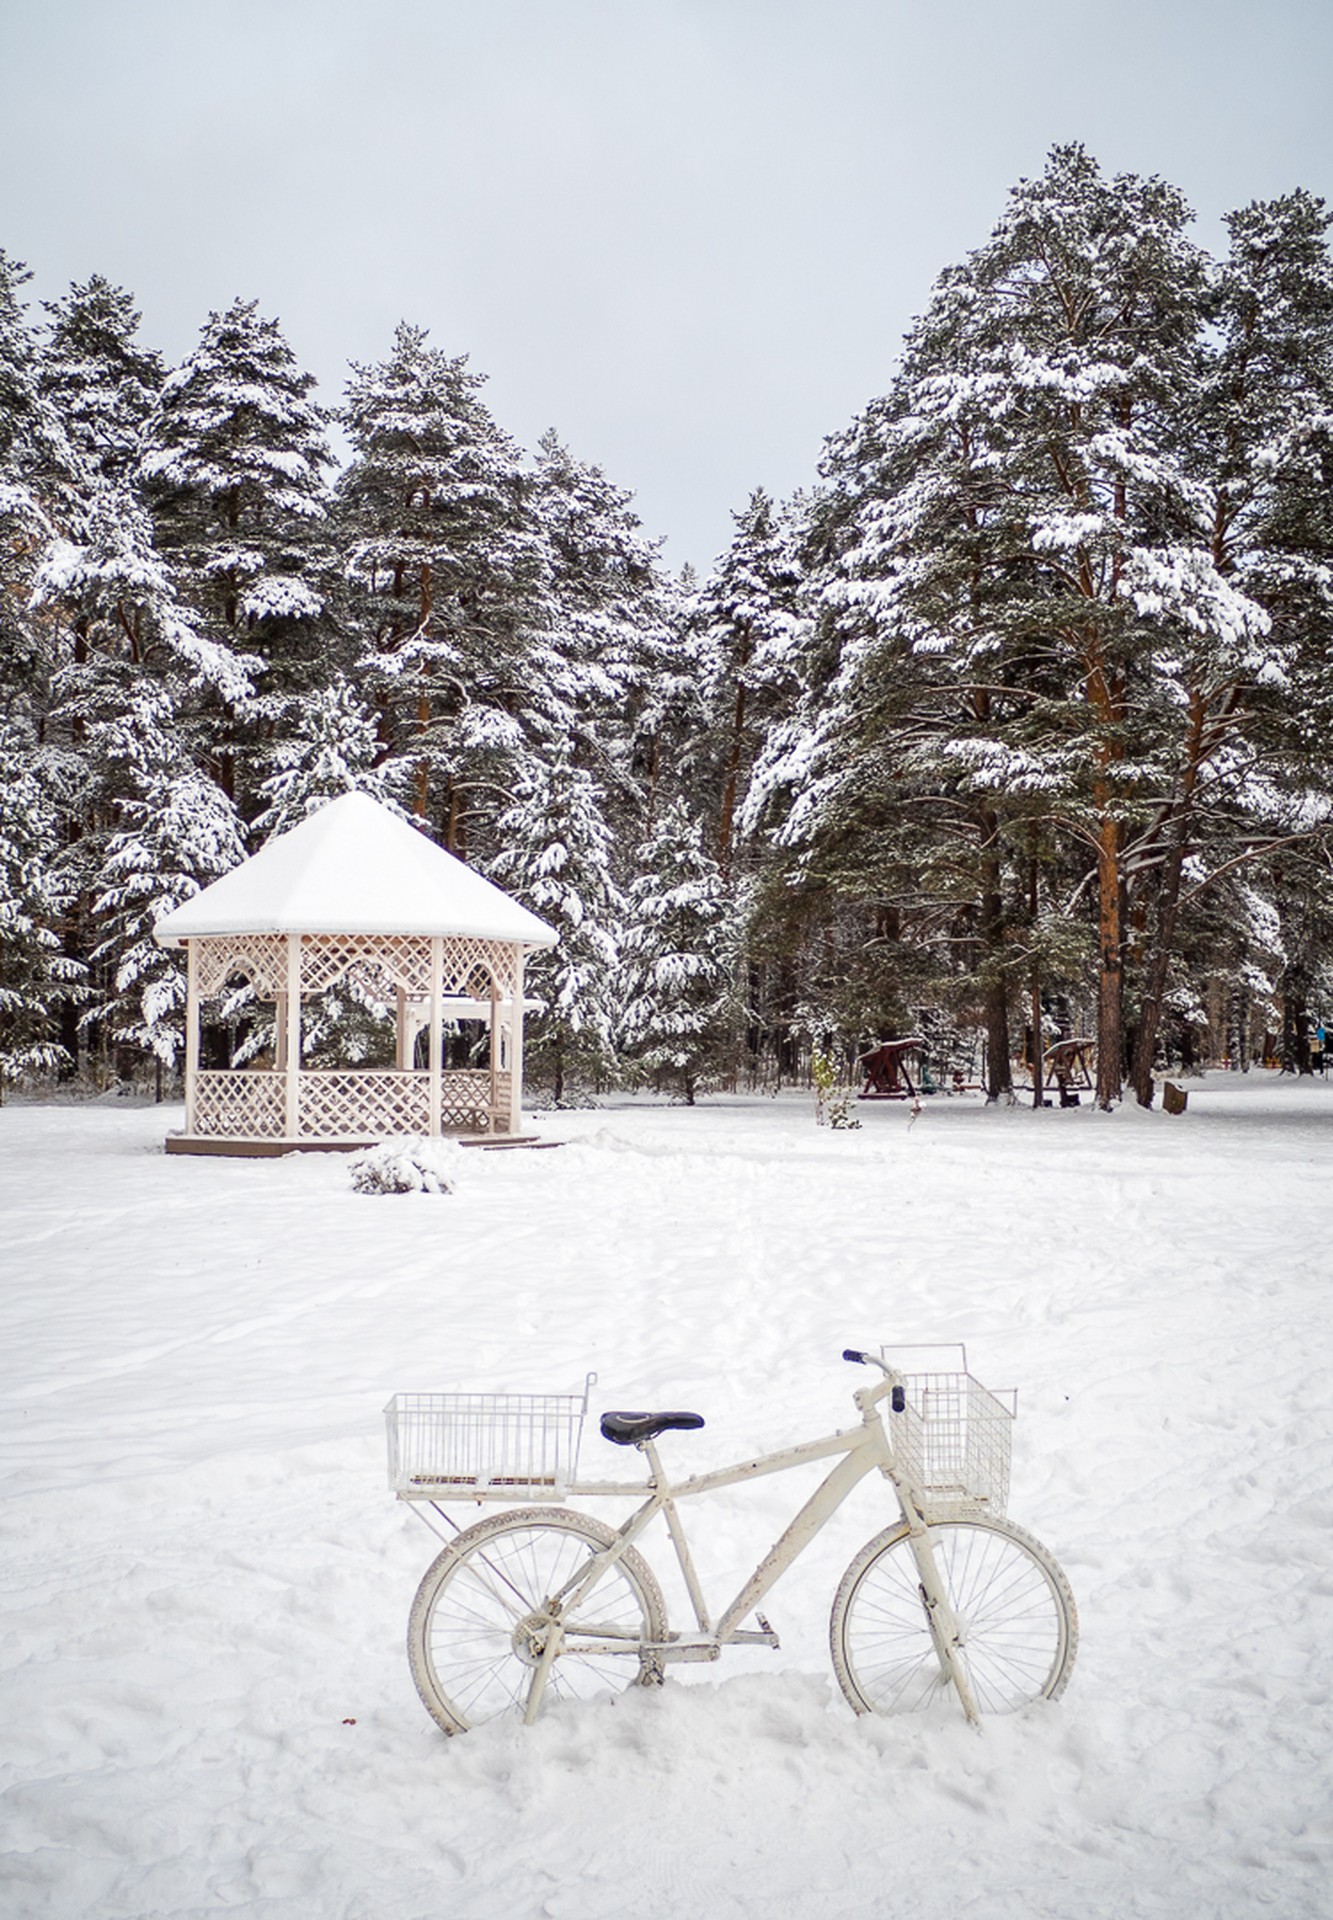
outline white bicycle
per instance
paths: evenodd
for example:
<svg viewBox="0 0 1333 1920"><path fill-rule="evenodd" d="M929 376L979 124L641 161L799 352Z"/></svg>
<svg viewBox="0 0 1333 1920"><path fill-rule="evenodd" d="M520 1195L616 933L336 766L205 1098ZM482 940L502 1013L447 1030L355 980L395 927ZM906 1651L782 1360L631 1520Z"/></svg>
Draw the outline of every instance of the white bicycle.
<svg viewBox="0 0 1333 1920"><path fill-rule="evenodd" d="M829 1628L833 1665L844 1694L857 1713L913 1712L951 1693L970 1721L1061 1695L1078 1647L1076 1607L1066 1576L1042 1544L1004 1518L1012 1411L962 1370L905 1374L872 1353L848 1349L843 1358L881 1368L884 1378L854 1394L860 1425L676 1483L666 1478L655 1444L662 1433L703 1427L695 1412L607 1412L600 1418L603 1437L645 1456L647 1482L578 1482L575 1469L588 1391L579 1396L396 1395L387 1410L391 1484L399 1496L455 1525L444 1509L452 1500L535 1500L457 1531L427 1570L411 1610L407 1644L413 1678L427 1710L446 1732L456 1733L509 1713L531 1724L544 1702L661 1682L670 1662L716 1660L727 1645L779 1645L758 1605L863 1478L877 1471L894 1489L900 1516L858 1551L836 1589ZM824 1458L837 1461L731 1601L714 1613L701 1588L678 1507L688 1499ZM696 1621L690 1632L670 1630L661 1588L636 1544L657 1514L663 1516ZM629 1497L641 1502L618 1529L556 1502L570 1497Z"/></svg>

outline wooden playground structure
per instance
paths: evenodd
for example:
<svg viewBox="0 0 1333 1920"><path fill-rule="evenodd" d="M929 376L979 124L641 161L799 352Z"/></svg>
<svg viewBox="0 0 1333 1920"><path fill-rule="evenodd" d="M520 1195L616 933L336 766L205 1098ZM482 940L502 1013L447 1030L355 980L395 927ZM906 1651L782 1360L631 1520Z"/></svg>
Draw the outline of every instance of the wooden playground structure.
<svg viewBox="0 0 1333 1920"><path fill-rule="evenodd" d="M857 1064L865 1076L859 1099L916 1099L919 1093L907 1063L915 1056L922 1056L926 1043L920 1035L880 1042L858 1058Z"/></svg>
<svg viewBox="0 0 1333 1920"><path fill-rule="evenodd" d="M858 1056L856 1065L864 1078L858 1100L919 1100L921 1094L942 1091L942 1081L931 1077L928 1064L929 1042L920 1034L882 1040ZM1097 1041L1091 1036L1076 1036L1056 1041L1041 1053L1039 1089L1044 1100L1047 1093L1054 1092L1062 1109L1079 1106L1081 1092L1093 1090ZM949 1075L948 1092L979 1091L983 1080L969 1081L960 1070ZM1013 1065L1027 1076L1027 1085L1037 1094L1032 1063L1025 1051Z"/></svg>
<svg viewBox="0 0 1333 1920"><path fill-rule="evenodd" d="M1096 1048L1096 1038L1081 1036L1061 1040L1046 1049L1042 1056L1042 1090L1056 1089L1061 1108L1076 1107L1080 1104L1080 1092L1093 1090Z"/></svg>

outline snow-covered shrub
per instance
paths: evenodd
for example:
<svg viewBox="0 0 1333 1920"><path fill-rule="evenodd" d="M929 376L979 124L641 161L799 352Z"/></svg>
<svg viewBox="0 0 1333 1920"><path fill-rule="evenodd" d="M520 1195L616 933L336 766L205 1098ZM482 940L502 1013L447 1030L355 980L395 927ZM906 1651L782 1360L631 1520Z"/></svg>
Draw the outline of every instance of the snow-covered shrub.
<svg viewBox="0 0 1333 1920"><path fill-rule="evenodd" d="M390 1194L414 1192L449 1193L455 1189L461 1149L452 1141L407 1135L389 1137L356 1156L352 1163L352 1185L355 1192L366 1194Z"/></svg>

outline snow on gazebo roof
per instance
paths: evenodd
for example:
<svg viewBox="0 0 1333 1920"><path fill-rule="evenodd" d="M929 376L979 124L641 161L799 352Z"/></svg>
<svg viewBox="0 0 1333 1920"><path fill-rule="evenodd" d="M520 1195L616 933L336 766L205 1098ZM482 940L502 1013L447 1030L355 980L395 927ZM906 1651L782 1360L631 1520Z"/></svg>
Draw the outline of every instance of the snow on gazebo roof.
<svg viewBox="0 0 1333 1920"><path fill-rule="evenodd" d="M334 799L295 827L269 840L258 852L156 923L154 935L162 945L176 945L186 938L234 933L453 934L528 946L552 946L559 938L554 930L491 883L367 795L353 792Z"/></svg>

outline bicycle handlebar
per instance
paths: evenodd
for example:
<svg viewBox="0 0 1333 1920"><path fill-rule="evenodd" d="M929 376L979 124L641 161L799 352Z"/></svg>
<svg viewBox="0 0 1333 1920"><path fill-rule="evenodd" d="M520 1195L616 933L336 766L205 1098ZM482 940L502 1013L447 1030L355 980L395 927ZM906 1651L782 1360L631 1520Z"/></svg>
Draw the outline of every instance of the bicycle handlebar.
<svg viewBox="0 0 1333 1920"><path fill-rule="evenodd" d="M903 1413L906 1408L906 1397L904 1385L895 1370L876 1355L861 1350L844 1349L842 1357L849 1362L874 1365L886 1375L885 1383L873 1390L863 1390L871 1399L863 1401L858 1393L858 1404L867 1405L891 1391L891 1408L894 1413Z"/></svg>

